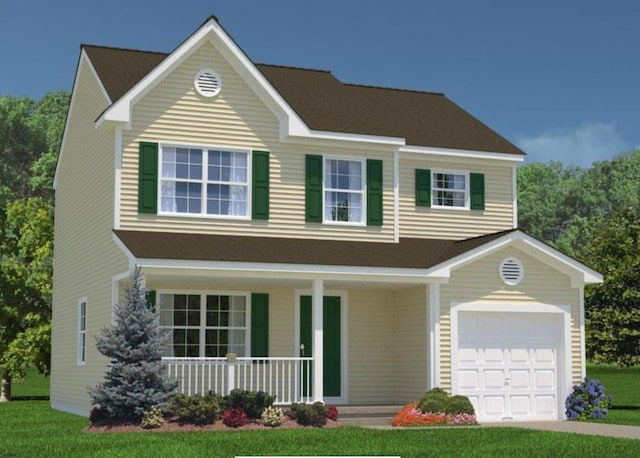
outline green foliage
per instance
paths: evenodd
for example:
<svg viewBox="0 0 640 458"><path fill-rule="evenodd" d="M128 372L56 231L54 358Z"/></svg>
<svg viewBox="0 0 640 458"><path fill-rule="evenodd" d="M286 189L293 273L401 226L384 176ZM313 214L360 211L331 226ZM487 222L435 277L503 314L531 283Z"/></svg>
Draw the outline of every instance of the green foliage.
<svg viewBox="0 0 640 458"><path fill-rule="evenodd" d="M300 425L308 426L321 427L325 425L327 420L325 406L320 401L313 404L293 403L291 406L291 415Z"/></svg>
<svg viewBox="0 0 640 458"><path fill-rule="evenodd" d="M447 404L448 399L448 395L445 391L438 387L436 387L426 392L422 397L418 403L417 408L423 412L429 412L433 413L444 412Z"/></svg>
<svg viewBox="0 0 640 458"><path fill-rule="evenodd" d="M251 391L238 389L234 389L228 395L224 397L224 405L228 408L240 408L245 411L249 418L256 419L260 418L264 409L273 405L277 396L267 394L262 391Z"/></svg>
<svg viewBox="0 0 640 458"><path fill-rule="evenodd" d="M173 397L168 408L172 413L176 415L180 423L205 424L213 424L219 417L222 404L222 398L213 392L209 392L204 396L197 394L190 396L182 394L178 394Z"/></svg>
<svg viewBox="0 0 640 458"><path fill-rule="evenodd" d="M468 397L460 395L455 395L449 398L448 397L445 407L444 413L451 414L451 415L466 414L475 415L475 411Z"/></svg>
<svg viewBox="0 0 640 458"><path fill-rule="evenodd" d="M154 407L144 413L142 418L141 423L142 428L147 429L153 429L158 428L164 424L164 416L162 410L158 407Z"/></svg>
<svg viewBox="0 0 640 458"><path fill-rule="evenodd" d="M279 426L284 422L285 416L284 411L277 407L266 407L261 416L262 423L266 426L274 427Z"/></svg>
<svg viewBox="0 0 640 458"><path fill-rule="evenodd" d="M177 385L176 381L166 380L166 368L162 363L162 351L167 335L161 331L159 326L158 315L149 310L146 305L145 292L141 285L142 279L141 269L137 266L131 273L130 284L126 289L126 297L124 302L115 306L113 310L114 325L102 329L101 335L97 339L97 347L101 354L109 357L109 365L105 374L104 382L89 390L92 403L107 409L111 418L120 421L139 421L145 412L156 406L161 406L169 400Z"/></svg>

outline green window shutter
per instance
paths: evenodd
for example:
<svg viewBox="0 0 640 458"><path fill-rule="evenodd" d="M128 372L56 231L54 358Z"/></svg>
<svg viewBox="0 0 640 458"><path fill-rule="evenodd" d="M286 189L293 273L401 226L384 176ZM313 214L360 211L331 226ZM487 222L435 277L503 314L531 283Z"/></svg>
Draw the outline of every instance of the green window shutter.
<svg viewBox="0 0 640 458"><path fill-rule="evenodd" d="M323 188L322 184L323 170L323 157L320 155L306 155L306 203L306 222L322 222L322 198Z"/></svg>
<svg viewBox="0 0 640 458"><path fill-rule="evenodd" d="M484 174L474 173L470 173L470 208L473 210L485 210L485 195L484 178Z"/></svg>
<svg viewBox="0 0 640 458"><path fill-rule="evenodd" d="M431 170L427 169L415 169L415 206L422 206L431 207Z"/></svg>
<svg viewBox="0 0 640 458"><path fill-rule="evenodd" d="M367 169L367 225L380 226L383 224L383 160L378 160L368 159L366 163Z"/></svg>
<svg viewBox="0 0 640 458"><path fill-rule="evenodd" d="M139 175L138 198L138 209L140 213L146 213L157 214L157 184L158 162L158 143L141 142L139 145Z"/></svg>
<svg viewBox="0 0 640 458"><path fill-rule="evenodd" d="M155 311L156 301L156 291L154 290L147 290L145 294L145 302L147 309L154 311Z"/></svg>
<svg viewBox="0 0 640 458"><path fill-rule="evenodd" d="M267 357L269 345L269 295L262 293L251 293L251 357Z"/></svg>
<svg viewBox="0 0 640 458"><path fill-rule="evenodd" d="M252 176L252 218L258 220L269 220L269 151L253 151Z"/></svg>

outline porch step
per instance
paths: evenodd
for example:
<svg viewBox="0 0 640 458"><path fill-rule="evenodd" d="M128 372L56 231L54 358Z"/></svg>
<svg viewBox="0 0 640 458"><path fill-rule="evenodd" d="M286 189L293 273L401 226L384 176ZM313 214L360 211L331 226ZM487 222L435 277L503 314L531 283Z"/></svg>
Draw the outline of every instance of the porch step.
<svg viewBox="0 0 640 458"><path fill-rule="evenodd" d="M338 406L338 410L340 415L339 420L346 425L367 427L370 426L390 426L393 416L404 406L396 405L359 405L355 406Z"/></svg>

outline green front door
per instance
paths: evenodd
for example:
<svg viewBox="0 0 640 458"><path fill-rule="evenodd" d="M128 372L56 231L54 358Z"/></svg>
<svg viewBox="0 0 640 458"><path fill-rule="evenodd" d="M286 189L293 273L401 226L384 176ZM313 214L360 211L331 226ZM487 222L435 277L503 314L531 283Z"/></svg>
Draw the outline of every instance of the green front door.
<svg viewBox="0 0 640 458"><path fill-rule="evenodd" d="M341 311L340 296L325 296L323 300L323 326L324 330L323 361L323 382L324 388L323 397L341 397ZM304 347L304 353L300 355L308 357L313 356L312 339L312 296L302 296L300 303L300 342ZM306 377L312 377L311 373L303 375L303 395L308 396L306 388Z"/></svg>

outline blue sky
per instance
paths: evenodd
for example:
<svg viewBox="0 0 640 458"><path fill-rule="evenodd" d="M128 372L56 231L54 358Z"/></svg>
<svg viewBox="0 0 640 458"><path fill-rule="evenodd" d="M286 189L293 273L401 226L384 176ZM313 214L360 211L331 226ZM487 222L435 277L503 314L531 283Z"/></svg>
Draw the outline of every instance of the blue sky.
<svg viewBox="0 0 640 458"><path fill-rule="evenodd" d="M80 43L85 43L163 51L172 50L210 15L215 14L228 32L255 62L328 69L345 82L441 92L529 153L527 162L555 160L582 166L640 147L640 1L567 0L523 2L511 1L329 0L308 1L296 0L0 0L0 94L38 98L50 90L71 89Z"/></svg>

